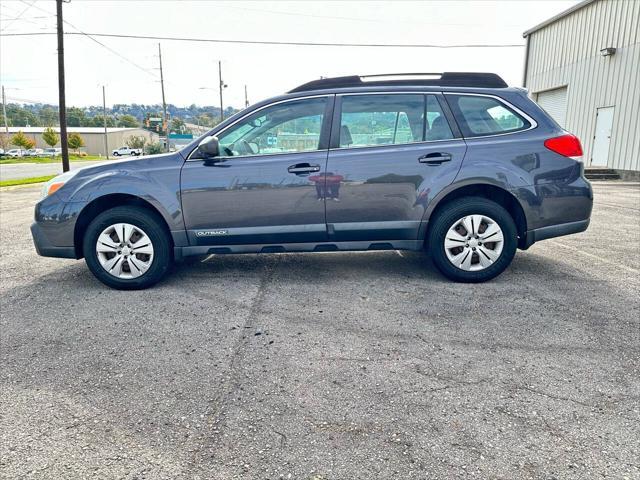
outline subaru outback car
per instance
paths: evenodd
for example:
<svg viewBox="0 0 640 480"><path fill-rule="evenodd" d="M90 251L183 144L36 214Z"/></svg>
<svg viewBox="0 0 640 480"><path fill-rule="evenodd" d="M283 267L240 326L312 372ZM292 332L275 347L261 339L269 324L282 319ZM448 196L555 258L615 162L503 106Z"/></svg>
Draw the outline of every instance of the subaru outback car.
<svg viewBox="0 0 640 480"><path fill-rule="evenodd" d="M496 74L446 73L433 76L353 76L316 80L241 111L178 152L88 167L58 176L45 185L42 199L36 206L32 235L39 255L79 259L83 257L92 273L107 286L123 289L145 288L159 281L169 270L172 262L190 255L242 253L318 252L360 250L428 250L437 268L450 280L481 283L505 271L518 248L525 249L540 240L584 231L588 227L592 205L592 188L584 176L580 140L561 128L519 88L511 88Z"/></svg>

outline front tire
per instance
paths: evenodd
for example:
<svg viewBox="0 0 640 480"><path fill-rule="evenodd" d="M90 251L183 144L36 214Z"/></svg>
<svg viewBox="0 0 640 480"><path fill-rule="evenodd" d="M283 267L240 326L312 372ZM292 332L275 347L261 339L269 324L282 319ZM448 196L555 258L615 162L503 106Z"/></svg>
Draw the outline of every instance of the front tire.
<svg viewBox="0 0 640 480"><path fill-rule="evenodd" d="M514 257L517 246L517 230L512 217L502 206L490 200L480 197L465 197L446 204L430 222L427 247L438 270L448 278L457 282L475 283L487 281L502 273L509 265Z"/></svg>
<svg viewBox="0 0 640 480"><path fill-rule="evenodd" d="M164 277L173 260L171 241L160 217L156 213L144 208L133 206L119 206L101 213L88 226L83 241L83 250L86 263L91 272L104 284L113 288L125 290L143 289L152 286Z"/></svg>

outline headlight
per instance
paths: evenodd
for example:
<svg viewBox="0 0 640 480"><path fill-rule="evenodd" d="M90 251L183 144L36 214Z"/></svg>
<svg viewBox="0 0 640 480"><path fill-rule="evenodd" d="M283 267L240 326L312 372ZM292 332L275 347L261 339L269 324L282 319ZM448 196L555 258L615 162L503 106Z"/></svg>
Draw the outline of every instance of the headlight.
<svg viewBox="0 0 640 480"><path fill-rule="evenodd" d="M45 198L45 197L54 193L59 189L67 182L77 174L78 170L66 172L53 178L44 184L41 193L41 198Z"/></svg>

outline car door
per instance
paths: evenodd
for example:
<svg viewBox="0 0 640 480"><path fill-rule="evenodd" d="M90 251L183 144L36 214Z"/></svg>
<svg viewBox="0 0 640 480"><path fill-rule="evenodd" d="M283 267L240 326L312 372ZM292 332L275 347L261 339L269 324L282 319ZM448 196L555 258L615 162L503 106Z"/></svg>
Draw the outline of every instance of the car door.
<svg viewBox="0 0 640 480"><path fill-rule="evenodd" d="M220 155L211 161L197 158L193 153L183 166L181 180L183 216L191 245L270 244L309 242L321 242L327 239L324 202L318 194L318 173L325 170L334 95L323 95L289 100L259 108L216 134L219 140Z"/></svg>
<svg viewBox="0 0 640 480"><path fill-rule="evenodd" d="M326 197L326 216L330 240L342 241L391 240L417 240L423 216L428 203L441 189L452 182L460 168L467 148L451 118L450 112L439 94L407 93L376 93L372 94L345 94L336 96L331 143L327 164Z"/></svg>

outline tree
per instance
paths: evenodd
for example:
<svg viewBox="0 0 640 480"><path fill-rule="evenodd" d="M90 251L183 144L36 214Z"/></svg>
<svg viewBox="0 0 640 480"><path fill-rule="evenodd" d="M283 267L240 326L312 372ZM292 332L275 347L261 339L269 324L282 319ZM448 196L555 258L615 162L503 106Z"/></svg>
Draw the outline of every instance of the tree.
<svg viewBox="0 0 640 480"><path fill-rule="evenodd" d="M122 127L131 128L135 128L139 127L139 123L138 121L134 116L130 115L122 115L118 120L118 125Z"/></svg>
<svg viewBox="0 0 640 480"><path fill-rule="evenodd" d="M84 142L83 138L77 133L72 133L68 135L68 146L78 152L79 148L83 147L85 145Z"/></svg>
<svg viewBox="0 0 640 480"><path fill-rule="evenodd" d="M86 119L85 115L84 110L76 107L71 107L67 109L67 126L76 127L85 126Z"/></svg>
<svg viewBox="0 0 640 480"><path fill-rule="evenodd" d="M54 108L48 107L43 107L39 113L39 117L42 125L50 127L56 125L58 121L58 112L53 109Z"/></svg>
<svg viewBox="0 0 640 480"><path fill-rule="evenodd" d="M42 137L46 144L50 146L50 147L54 147L59 141L59 136L51 127L47 127L44 132L43 131Z"/></svg>
<svg viewBox="0 0 640 480"><path fill-rule="evenodd" d="M37 116L32 112L21 106L16 104L7 104L6 107L8 124L11 126L39 126L39 120Z"/></svg>
<svg viewBox="0 0 640 480"><path fill-rule="evenodd" d="M128 147L136 149L144 149L146 142L146 140L144 136L129 136L126 140L125 142Z"/></svg>
<svg viewBox="0 0 640 480"><path fill-rule="evenodd" d="M179 118L173 118L171 122L170 128L171 132L182 133L182 129L186 126L183 120Z"/></svg>
<svg viewBox="0 0 640 480"><path fill-rule="evenodd" d="M154 142L156 143L151 143L147 145L146 153L151 154L159 154L164 152L164 148L160 142Z"/></svg>
<svg viewBox="0 0 640 480"><path fill-rule="evenodd" d="M20 131L11 137L11 144L15 145L24 149L33 148L34 142L30 139L21 131Z"/></svg>
<svg viewBox="0 0 640 480"><path fill-rule="evenodd" d="M104 127L104 116L102 115L97 115L91 119L86 121L91 122L91 126L96 127ZM115 121L113 117L111 116L107 116L106 119L107 128L115 127Z"/></svg>

